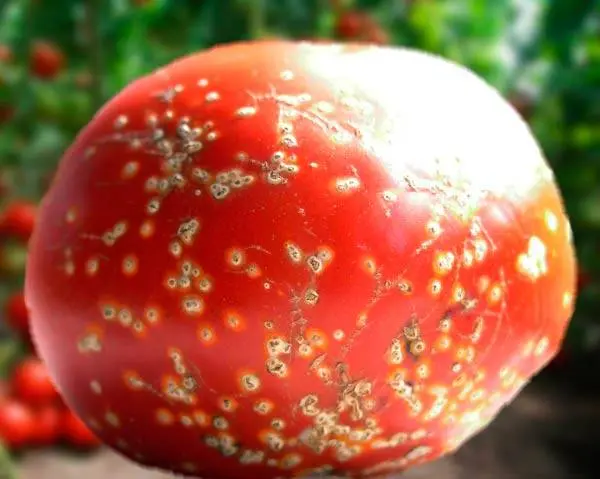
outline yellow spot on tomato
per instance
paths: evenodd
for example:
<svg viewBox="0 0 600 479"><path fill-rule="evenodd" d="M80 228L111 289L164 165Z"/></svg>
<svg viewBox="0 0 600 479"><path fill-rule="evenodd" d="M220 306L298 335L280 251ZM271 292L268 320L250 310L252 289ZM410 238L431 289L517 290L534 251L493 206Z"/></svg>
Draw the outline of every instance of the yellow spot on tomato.
<svg viewBox="0 0 600 479"><path fill-rule="evenodd" d="M307 341L314 347L322 350L327 349L328 343L326 335L322 330L315 328L307 328L305 334Z"/></svg>
<svg viewBox="0 0 600 479"><path fill-rule="evenodd" d="M160 408L156 410L155 416L158 423L164 425L172 425L174 422L175 418L173 413L169 410L165 408Z"/></svg>
<svg viewBox="0 0 600 479"><path fill-rule="evenodd" d="M209 346L214 344L217 342L217 338L216 333L214 329L210 324L205 323L200 325L197 329L197 337L204 345Z"/></svg>
<svg viewBox="0 0 600 479"><path fill-rule="evenodd" d="M244 265L246 261L246 256L244 251L239 248L230 248L226 250L225 255L226 263L233 267L240 267Z"/></svg>
<svg viewBox="0 0 600 479"><path fill-rule="evenodd" d="M155 224L153 220L146 220L140 225L139 232L140 236L145 239L149 238L154 234L155 230Z"/></svg>
<svg viewBox="0 0 600 479"><path fill-rule="evenodd" d="M374 258L372 257L365 257L361 264L361 269L368 274L372 276L373 275L377 272L377 264Z"/></svg>
<svg viewBox="0 0 600 479"><path fill-rule="evenodd" d="M242 315L237 312L233 310L226 310L223 315L223 321L225 326L229 329L236 332L241 332L246 329L246 324L245 320Z"/></svg>

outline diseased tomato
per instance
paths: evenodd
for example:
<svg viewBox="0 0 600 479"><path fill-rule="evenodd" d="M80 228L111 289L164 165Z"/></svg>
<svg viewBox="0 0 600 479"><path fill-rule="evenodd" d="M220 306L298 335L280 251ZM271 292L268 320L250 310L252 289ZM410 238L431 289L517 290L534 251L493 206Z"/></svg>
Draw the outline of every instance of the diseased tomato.
<svg viewBox="0 0 600 479"><path fill-rule="evenodd" d="M30 57L30 68L32 73L38 78L46 80L54 79L63 69L66 62L64 54L58 46L51 42L43 40L38 40L33 42Z"/></svg>
<svg viewBox="0 0 600 479"><path fill-rule="evenodd" d="M0 235L12 237L20 240L27 241L32 233L34 227L37 210L37 206L32 202L24 200L17 200L8 204L0 214Z"/></svg>
<svg viewBox="0 0 600 479"><path fill-rule="evenodd" d="M50 377L47 369L44 363L40 359L31 357L24 360L16 366L12 373L11 381L11 385L13 393L17 398L30 405L35 406L41 406L55 404L59 401L59 395Z"/></svg>
<svg viewBox="0 0 600 479"><path fill-rule="evenodd" d="M18 292L13 294L6 300L5 307L5 318L10 327L15 331L26 337L28 336L29 327L28 318L28 313L23 292Z"/></svg>
<svg viewBox="0 0 600 479"><path fill-rule="evenodd" d="M85 449L95 448L101 445L101 441L97 437L79 417L75 415L72 411L67 409L62 412L61 417L61 431L63 439L69 443L72 446Z"/></svg>
<svg viewBox="0 0 600 479"><path fill-rule="evenodd" d="M181 59L131 84L100 110L66 153L41 209L30 246L25 287L34 340L69 405L108 444L137 461L188 475L216 478L268 478L329 473L367 476L401 470L450 453L489 422L557 352L573 309L575 265L570 226L551 171L524 121L498 93L466 69L431 55L405 49L282 42L260 42L224 46Z"/></svg>
<svg viewBox="0 0 600 479"><path fill-rule="evenodd" d="M0 439L5 445L11 449L19 449L29 444L33 436L35 427L35 421L33 413L29 407L14 399L7 399L0 402Z"/></svg>
<svg viewBox="0 0 600 479"><path fill-rule="evenodd" d="M61 434L62 420L61 411L55 406L45 406L34 412L35 426L32 439L32 443L38 446L48 446L56 444Z"/></svg>

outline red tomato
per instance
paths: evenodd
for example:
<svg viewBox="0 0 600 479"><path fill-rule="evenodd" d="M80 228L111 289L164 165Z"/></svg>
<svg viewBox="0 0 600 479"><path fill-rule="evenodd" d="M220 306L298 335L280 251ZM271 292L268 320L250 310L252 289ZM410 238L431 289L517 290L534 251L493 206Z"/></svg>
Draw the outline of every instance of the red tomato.
<svg viewBox="0 0 600 479"><path fill-rule="evenodd" d="M28 240L34 228L37 211L37 206L33 203L23 200L12 202L5 207L4 211L0 212L0 235L12 237L24 241Z"/></svg>
<svg viewBox="0 0 600 479"><path fill-rule="evenodd" d="M80 448L94 448L100 446L101 442L97 437L77 415L70 410L68 408L62 412L61 423L62 438L73 446Z"/></svg>
<svg viewBox="0 0 600 479"><path fill-rule="evenodd" d="M7 322L12 329L25 337L29 337L29 324L28 319L29 317L23 292L13 293L6 301L5 308L5 317Z"/></svg>
<svg viewBox="0 0 600 479"><path fill-rule="evenodd" d="M5 445L12 449L18 449L29 444L34 434L35 426L35 419L33 413L29 407L14 399L8 399L0 402L0 438Z"/></svg>
<svg viewBox="0 0 600 479"><path fill-rule="evenodd" d="M253 42L223 46L184 58L134 82L100 110L65 154L43 204L29 248L26 286L32 331L41 354L69 404L104 441L135 460L186 475L220 478L268 478L335 472L359 477L402 470L449 453L486 425L557 352L572 314L576 268L570 225L550 169L525 123L498 93L468 70L428 54L407 49L284 42Z"/></svg>
<svg viewBox="0 0 600 479"><path fill-rule="evenodd" d="M63 69L66 63L64 55L58 46L50 42L38 40L33 42L30 60L30 68L32 73L37 77L41 79L47 80L55 78Z"/></svg>
<svg viewBox="0 0 600 479"><path fill-rule="evenodd" d="M370 18L368 14L360 11L349 11L340 14L337 19L335 30L337 36L343 39L356 39L364 33L366 27L370 22Z"/></svg>
<svg viewBox="0 0 600 479"><path fill-rule="evenodd" d="M60 397L49 375L45 364L40 359L33 357L26 359L16 366L12 373L11 382L12 391L15 396L21 400L33 406L39 406L56 404Z"/></svg>
<svg viewBox="0 0 600 479"><path fill-rule="evenodd" d="M35 422L35 429L33 433L32 441L35 445L44 446L52 445L56 443L61 435L62 421L62 416L61 412L57 407L52 405L53 406L45 406L34 412Z"/></svg>
<svg viewBox="0 0 600 479"><path fill-rule="evenodd" d="M366 12L352 10L347 12L342 13L338 16L335 28L337 37L341 39L358 41L362 41L375 44L385 44L389 42L389 35L372 15Z"/></svg>

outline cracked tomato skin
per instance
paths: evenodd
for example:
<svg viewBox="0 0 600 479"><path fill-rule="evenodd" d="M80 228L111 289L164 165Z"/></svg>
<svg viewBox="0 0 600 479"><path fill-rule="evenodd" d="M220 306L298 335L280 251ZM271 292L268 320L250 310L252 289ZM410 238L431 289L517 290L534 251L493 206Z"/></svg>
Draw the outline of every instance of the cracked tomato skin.
<svg viewBox="0 0 600 479"><path fill-rule="evenodd" d="M97 113L67 152L43 204L31 242L26 288L35 343L67 402L105 443L142 464L209 478L274 478L326 473L351 476L374 476L411 467L451 452L487 424L557 352L573 310L575 270L571 231L553 176L527 126L509 104L469 71L439 58L410 50L350 45L318 45L274 41L223 46L182 59L132 83Z"/></svg>

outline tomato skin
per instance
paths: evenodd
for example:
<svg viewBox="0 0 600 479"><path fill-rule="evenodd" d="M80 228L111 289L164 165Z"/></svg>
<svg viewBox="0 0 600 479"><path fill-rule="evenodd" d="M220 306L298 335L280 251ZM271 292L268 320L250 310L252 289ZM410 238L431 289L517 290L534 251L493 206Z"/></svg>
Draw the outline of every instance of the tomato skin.
<svg viewBox="0 0 600 479"><path fill-rule="evenodd" d="M59 401L60 397L51 379L46 365L39 359L34 357L30 357L19 363L12 372L11 383L13 394L19 399L30 405L38 407L55 404Z"/></svg>
<svg viewBox="0 0 600 479"><path fill-rule="evenodd" d="M87 449L93 449L100 446L101 442L86 424L74 413L71 410L67 409L62 412L61 419L61 430L62 438L70 445L78 448Z"/></svg>
<svg viewBox="0 0 600 479"><path fill-rule="evenodd" d="M35 429L33 434L32 443L37 446L48 446L56 444L61 435L61 421L62 417L61 412L54 404L41 407L40 409L34 411L35 425Z"/></svg>
<svg viewBox="0 0 600 479"><path fill-rule="evenodd" d="M42 80L50 80L55 78L64 68L66 61L63 53L58 46L50 42L41 40L33 41L30 62L30 68L33 75Z"/></svg>
<svg viewBox="0 0 600 479"><path fill-rule="evenodd" d="M23 292L18 292L13 294L6 300L5 309L5 317L10 327L16 332L27 338L29 337L29 314L27 309Z"/></svg>
<svg viewBox="0 0 600 479"><path fill-rule="evenodd" d="M37 212L37 205L28 201L21 200L19 201L14 201L5 207L4 211L0 212L0 235L9 237L24 241L28 241L34 228Z"/></svg>
<svg viewBox="0 0 600 479"><path fill-rule="evenodd" d="M14 399L7 399L0 402L0 437L5 445L11 449L20 449L29 444L33 437L35 429L35 418L31 409L26 405Z"/></svg>
<svg viewBox="0 0 600 479"><path fill-rule="evenodd" d="M525 124L504 99L469 72L449 62L415 51L359 45L317 45L282 42L259 42L224 46L181 59L129 85L97 114L66 153L41 208L28 256L26 291L34 340L67 402L106 444L145 464L199 477L255 479L339 471L366 476L403 470L450 453L483 428L557 352L572 313L576 270L570 225L550 169Z"/></svg>

